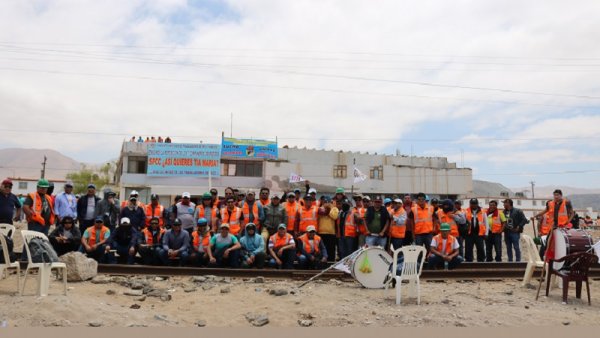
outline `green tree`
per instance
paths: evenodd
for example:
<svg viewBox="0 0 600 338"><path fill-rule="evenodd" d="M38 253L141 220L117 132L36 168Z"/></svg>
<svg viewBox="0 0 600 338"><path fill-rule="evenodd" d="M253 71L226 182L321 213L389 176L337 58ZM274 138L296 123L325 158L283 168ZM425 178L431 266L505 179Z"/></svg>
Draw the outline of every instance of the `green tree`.
<svg viewBox="0 0 600 338"><path fill-rule="evenodd" d="M87 188L88 184L92 183L96 186L98 190L107 185L111 182L111 163L107 163L100 168L99 172L95 172L94 170L90 169L83 165L80 171L67 174L66 179L72 181L74 186L73 191L76 194L82 194L87 192Z"/></svg>

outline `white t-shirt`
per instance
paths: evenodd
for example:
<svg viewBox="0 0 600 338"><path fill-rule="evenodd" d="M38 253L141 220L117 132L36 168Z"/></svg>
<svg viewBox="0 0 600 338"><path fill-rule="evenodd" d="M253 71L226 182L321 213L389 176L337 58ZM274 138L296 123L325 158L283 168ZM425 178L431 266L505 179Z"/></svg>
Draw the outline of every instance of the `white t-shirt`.
<svg viewBox="0 0 600 338"><path fill-rule="evenodd" d="M455 237L452 246L452 250L458 249L460 247L458 242ZM436 237L432 238L431 247L437 248L438 244L436 240ZM447 239L443 239L442 244L443 251L444 249L445 251ZM444 254L448 254L450 253L446 253Z"/></svg>

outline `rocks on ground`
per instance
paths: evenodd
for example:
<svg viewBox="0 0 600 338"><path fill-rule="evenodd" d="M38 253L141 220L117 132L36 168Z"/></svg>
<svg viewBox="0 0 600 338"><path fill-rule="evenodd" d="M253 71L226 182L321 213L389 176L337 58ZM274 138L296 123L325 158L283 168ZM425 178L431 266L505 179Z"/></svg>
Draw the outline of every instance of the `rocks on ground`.
<svg viewBox="0 0 600 338"><path fill-rule="evenodd" d="M88 280L93 278L97 276L97 272L98 264L95 260L87 257L83 254L79 252L69 252L59 257L59 261L65 263L67 267L67 282L75 282Z"/></svg>
<svg viewBox="0 0 600 338"><path fill-rule="evenodd" d="M245 316L248 322L257 327L261 327L269 323L269 320L267 315L266 314L252 313L246 313Z"/></svg>

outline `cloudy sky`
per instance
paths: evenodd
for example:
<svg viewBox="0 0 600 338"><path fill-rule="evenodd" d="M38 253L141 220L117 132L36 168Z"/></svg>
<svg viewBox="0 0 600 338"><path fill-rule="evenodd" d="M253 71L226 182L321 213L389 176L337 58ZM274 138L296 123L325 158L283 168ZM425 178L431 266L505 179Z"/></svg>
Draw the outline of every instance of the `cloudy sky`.
<svg viewBox="0 0 600 338"><path fill-rule="evenodd" d="M153 1L37 0L8 0L0 2L0 147L53 148L80 161L101 162L117 156L123 139L136 135L169 135L177 142L219 142L222 130L229 134L233 113L233 137L276 138L283 145L448 157L454 162L474 169L474 178L497 181L513 187L535 180L538 185L554 184L600 188L600 1L527 1L344 1L174 0Z"/></svg>

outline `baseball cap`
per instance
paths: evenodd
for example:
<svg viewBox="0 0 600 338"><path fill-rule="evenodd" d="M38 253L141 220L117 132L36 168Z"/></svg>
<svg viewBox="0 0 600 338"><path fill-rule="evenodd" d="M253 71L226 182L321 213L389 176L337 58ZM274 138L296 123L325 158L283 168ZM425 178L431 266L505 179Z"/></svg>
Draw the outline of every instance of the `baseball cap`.
<svg viewBox="0 0 600 338"><path fill-rule="evenodd" d="M199 218L197 222L198 225L207 225L208 223L207 219L205 218Z"/></svg>
<svg viewBox="0 0 600 338"><path fill-rule="evenodd" d="M308 232L315 231L316 233L316 228L314 226L310 225L311 226L307 226L306 231Z"/></svg>
<svg viewBox="0 0 600 338"><path fill-rule="evenodd" d="M190 198L191 196L189 192L183 192L182 194L182 198Z"/></svg>
<svg viewBox="0 0 600 338"><path fill-rule="evenodd" d="M135 190L132 190L130 194L130 196L136 195L136 196L140 194Z"/></svg>
<svg viewBox="0 0 600 338"><path fill-rule="evenodd" d="M284 228L282 229L287 229L287 225L282 223L280 225L279 223L278 229Z"/></svg>
<svg viewBox="0 0 600 338"><path fill-rule="evenodd" d="M151 196L151 200L157 200L158 199L158 195L156 194L152 194Z"/></svg>
<svg viewBox="0 0 600 338"><path fill-rule="evenodd" d="M324 196L324 198L325 202L330 203L332 201L331 197L327 196Z"/></svg>
<svg viewBox="0 0 600 338"><path fill-rule="evenodd" d="M179 218L175 218L173 222L173 226L181 226L182 224L181 220Z"/></svg>
<svg viewBox="0 0 600 338"><path fill-rule="evenodd" d="M228 223L224 223L220 225L220 229L226 228L229 229L230 227Z"/></svg>
<svg viewBox="0 0 600 338"><path fill-rule="evenodd" d="M130 224L130 219L126 217L125 217L121 218L121 219L120 223L123 224L125 223Z"/></svg>
<svg viewBox="0 0 600 338"><path fill-rule="evenodd" d="M65 187L73 187L73 182L69 181L68 180L65 184Z"/></svg>
<svg viewBox="0 0 600 338"><path fill-rule="evenodd" d="M376 201L382 201L382 197L378 195L376 196L375 196L373 200Z"/></svg>
<svg viewBox="0 0 600 338"><path fill-rule="evenodd" d="M365 196L364 195L363 200L369 201L372 199L368 196Z"/></svg>
<svg viewBox="0 0 600 338"><path fill-rule="evenodd" d="M357 200L358 199L363 199L363 196L360 194L355 193L353 196L353 199Z"/></svg>
<svg viewBox="0 0 600 338"><path fill-rule="evenodd" d="M246 195L250 195L255 196L255 193L252 191L248 191Z"/></svg>
<svg viewBox="0 0 600 338"><path fill-rule="evenodd" d="M210 190L210 194L212 195L212 194L216 195L218 194L218 190L214 188Z"/></svg>
<svg viewBox="0 0 600 338"><path fill-rule="evenodd" d="M393 201L389 198L385 198L384 201L385 204L391 203Z"/></svg>
<svg viewBox="0 0 600 338"><path fill-rule="evenodd" d="M253 223L251 222L247 224L245 228L248 229L248 228L252 228L256 229L256 225Z"/></svg>
<svg viewBox="0 0 600 338"><path fill-rule="evenodd" d="M4 179L2 182L2 185L10 185L12 186L13 184L11 180L7 178L8 179Z"/></svg>
<svg viewBox="0 0 600 338"><path fill-rule="evenodd" d="M318 191L314 188L310 188L308 192L310 194L314 194L312 193L316 194L317 192Z"/></svg>
<svg viewBox="0 0 600 338"><path fill-rule="evenodd" d="M287 194L287 197L295 197L295 194L292 192L291 192Z"/></svg>
<svg viewBox="0 0 600 338"><path fill-rule="evenodd" d="M479 199L474 198L470 199L470 204L479 204L478 200Z"/></svg>
<svg viewBox="0 0 600 338"><path fill-rule="evenodd" d="M95 189L96 189L96 186L95 185L90 183L91 184L88 184L87 188L90 189L90 188Z"/></svg>
<svg viewBox="0 0 600 338"><path fill-rule="evenodd" d="M393 202L402 204L402 199L398 198L397 198L393 200Z"/></svg>
<svg viewBox="0 0 600 338"><path fill-rule="evenodd" d="M280 199L280 196L277 194L273 194L271 198L272 199Z"/></svg>
<svg viewBox="0 0 600 338"><path fill-rule="evenodd" d="M103 221L103 217L101 216L97 216L95 219L95 223L102 223Z"/></svg>
<svg viewBox="0 0 600 338"><path fill-rule="evenodd" d="M294 188L294 193L299 193L302 191L300 189L296 188L295 190Z"/></svg>
<svg viewBox="0 0 600 338"><path fill-rule="evenodd" d="M431 198L431 203L439 203L439 200L437 198L433 198L432 200Z"/></svg>

